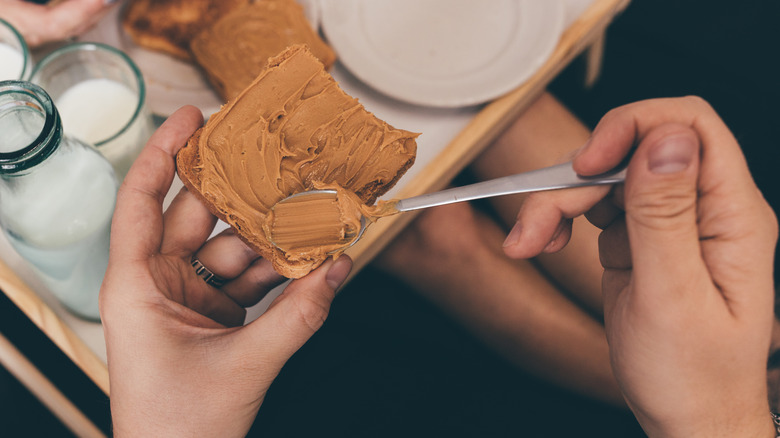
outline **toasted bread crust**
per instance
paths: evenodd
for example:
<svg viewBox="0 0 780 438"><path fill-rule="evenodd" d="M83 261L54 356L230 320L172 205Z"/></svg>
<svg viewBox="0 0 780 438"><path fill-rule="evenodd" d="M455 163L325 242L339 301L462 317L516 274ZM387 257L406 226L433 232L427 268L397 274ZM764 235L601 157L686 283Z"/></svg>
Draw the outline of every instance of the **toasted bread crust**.
<svg viewBox="0 0 780 438"><path fill-rule="evenodd" d="M137 45L148 49L162 52L184 60L191 60L189 48L190 42L197 33L236 7L247 4L250 0L133 0L127 4L122 16L122 23L125 30L132 38Z"/></svg>

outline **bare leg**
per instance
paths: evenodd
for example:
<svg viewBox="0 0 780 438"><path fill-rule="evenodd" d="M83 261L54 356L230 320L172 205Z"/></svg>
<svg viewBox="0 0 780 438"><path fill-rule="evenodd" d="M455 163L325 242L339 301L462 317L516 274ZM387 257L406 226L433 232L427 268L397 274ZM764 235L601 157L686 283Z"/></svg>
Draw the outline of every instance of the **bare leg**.
<svg viewBox="0 0 780 438"><path fill-rule="evenodd" d="M598 260L597 243L598 229L583 221L576 221L573 240L565 251L539 258L543 273L534 262L510 259L503 254L502 245L508 226L513 224L523 197L494 198L494 206L502 221L501 225L476 212L466 203L428 209L377 259L379 266L397 275L418 289L426 297L453 315L494 348L525 370L591 397L621 405L623 401L611 371L603 326L591 314L601 312L600 282L602 270ZM472 166L476 177L487 179L534 169L558 163L587 140L590 132L550 95L545 94L500 137ZM591 315L573 301L566 293L573 295L590 310Z"/></svg>
<svg viewBox="0 0 780 438"><path fill-rule="evenodd" d="M585 143L590 135L590 131L550 94L544 94L472 164L472 171L481 181L545 167L572 159L574 151ZM581 217L574 220L573 238L565 249L555 254L547 254L537 257L537 261L551 277L590 311L598 316L602 313L601 284L602 269L598 256L598 235L601 231ZM524 195L491 198L491 202L507 229L513 225Z"/></svg>
<svg viewBox="0 0 780 438"><path fill-rule="evenodd" d="M459 320L490 345L520 367L536 375L583 394L618 405L623 402L609 365L608 348L602 326L569 300L528 261L511 260L504 255L501 247L505 234L498 224L474 210L469 204L456 204L427 210L383 252L376 261L381 268L398 276L419 290L423 295Z"/></svg>

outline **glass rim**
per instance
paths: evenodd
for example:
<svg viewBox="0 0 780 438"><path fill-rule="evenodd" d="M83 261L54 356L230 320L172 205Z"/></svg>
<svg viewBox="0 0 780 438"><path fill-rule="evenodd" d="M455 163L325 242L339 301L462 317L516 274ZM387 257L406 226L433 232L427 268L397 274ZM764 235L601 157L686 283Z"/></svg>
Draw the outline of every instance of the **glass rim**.
<svg viewBox="0 0 780 438"><path fill-rule="evenodd" d="M132 115L119 131L107 138L91 144L97 148L114 140L128 131L132 125L139 117L144 107L146 98L146 87L144 78L141 71L132 59L124 52L112 46L103 43L93 42L74 42L68 44L53 51L45 56L36 64L30 76L30 81L34 80L37 73L54 59L64 54L79 51L86 51L90 52L105 51L117 56L121 59L129 66L135 77L138 88L138 103Z"/></svg>
<svg viewBox="0 0 780 438"><path fill-rule="evenodd" d="M31 66L32 60L29 48L24 38L18 30L10 23L6 20L0 17L0 23L11 31L11 33L15 36L21 47L23 59L22 69L19 78L16 80L25 80L28 73L32 74L33 69L31 67L29 72L27 71L29 66Z"/></svg>
<svg viewBox="0 0 780 438"><path fill-rule="evenodd" d="M15 173L29 168L41 162L52 153L57 143L52 141L57 135L61 135L61 131L58 127L59 122L59 115L50 97L42 87L27 81L8 80L10 81L0 81L0 96L13 93L31 97L39 105L32 105L22 102L11 102L12 106L24 105L41 111L44 121L41 131L31 143L12 152L0 152L0 173Z"/></svg>

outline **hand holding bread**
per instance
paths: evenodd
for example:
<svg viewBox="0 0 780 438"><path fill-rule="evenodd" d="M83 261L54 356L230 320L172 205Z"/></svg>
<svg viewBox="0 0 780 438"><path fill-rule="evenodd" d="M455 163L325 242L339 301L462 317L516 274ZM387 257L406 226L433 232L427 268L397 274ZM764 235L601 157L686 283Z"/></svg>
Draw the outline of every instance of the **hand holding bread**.
<svg viewBox="0 0 780 438"><path fill-rule="evenodd" d="M189 264L193 254L206 260L204 252L214 239L206 241L216 220L191 192L183 189L163 213L163 195L168 192L175 175L175 154L202 123L202 117L196 108L184 107L171 116L152 137L131 169L120 190L112 228L110 262L100 294L100 310L106 341L111 392L112 433L116 436L200 436L243 437L249 431L270 385L284 364L324 322L336 289L349 273L351 263L348 257L328 262L304 279L293 281L262 316L244 326L245 307L258 300L283 279L272 275L270 264L261 260L246 267L244 273L218 289L203 280ZM213 251L214 258L229 259L236 255L224 248ZM264 270L271 282L258 281ZM240 279L256 268L249 282Z"/></svg>

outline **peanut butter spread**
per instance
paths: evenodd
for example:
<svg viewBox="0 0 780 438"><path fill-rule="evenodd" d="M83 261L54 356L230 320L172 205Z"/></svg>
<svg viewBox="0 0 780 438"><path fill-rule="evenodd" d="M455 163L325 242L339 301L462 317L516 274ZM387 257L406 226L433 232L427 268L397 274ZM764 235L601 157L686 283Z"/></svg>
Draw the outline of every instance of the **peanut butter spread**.
<svg viewBox="0 0 780 438"><path fill-rule="evenodd" d="M362 227L367 227L381 217L398 213L394 201L381 201L375 206L366 206L354 194L334 185L327 191L304 192L286 198L274 206L267 216L264 225L264 230L269 241L286 252L301 251L319 251L325 254L340 254L355 242L360 236Z"/></svg>
<svg viewBox="0 0 780 438"><path fill-rule="evenodd" d="M295 0L263 0L234 9L198 34L190 44L193 56L206 72L210 80L225 101L233 98L251 83L264 68L269 57L275 56L289 46L295 44L306 44L315 56L328 68L335 62L335 53L317 34L306 19L303 9Z"/></svg>
<svg viewBox="0 0 780 438"><path fill-rule="evenodd" d="M264 257L272 261L277 271L286 276L296 278L304 275L327 259L330 248L320 248L315 244L283 251L271 245L263 226L272 207L280 200L292 194L317 188L337 188L349 194L345 198L358 205L372 205L378 197L392 187L415 160L417 134L393 128L368 112L353 98L344 93L318 60L303 46L294 46L269 61L267 68L239 95L210 118L208 122L177 156L178 171L186 185L197 193L215 214L235 228L243 239Z"/></svg>

